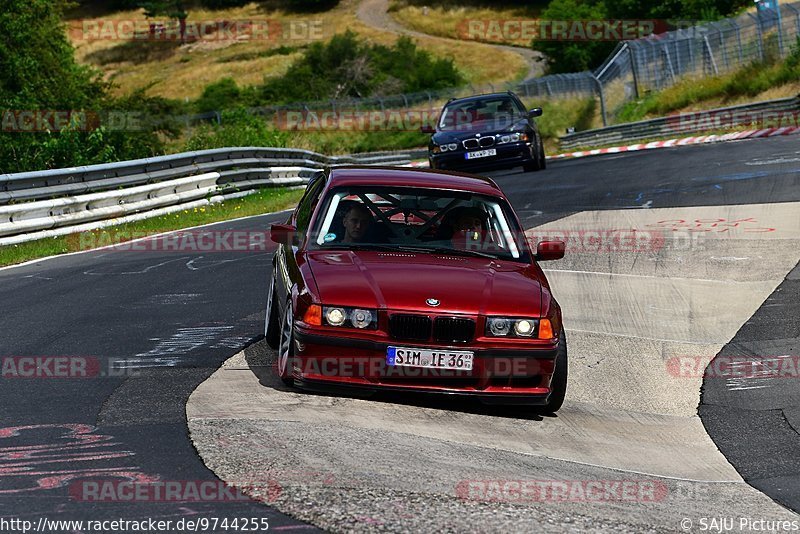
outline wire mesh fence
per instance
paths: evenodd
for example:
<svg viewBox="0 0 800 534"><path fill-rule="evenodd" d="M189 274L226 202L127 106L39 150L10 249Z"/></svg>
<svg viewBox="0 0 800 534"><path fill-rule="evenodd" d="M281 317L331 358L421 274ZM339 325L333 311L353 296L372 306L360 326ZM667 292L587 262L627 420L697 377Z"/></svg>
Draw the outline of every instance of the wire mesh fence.
<svg viewBox="0 0 800 534"><path fill-rule="evenodd" d="M729 73L754 62L766 62L785 57L796 46L800 30L800 3L785 3L774 9L765 9L718 21L684 27L660 34L620 43L599 69L574 74L545 76L523 82L519 90L527 96L570 97L580 95L599 97L604 113L604 125L610 122L621 105L650 91L663 90L688 77L697 77Z"/></svg>

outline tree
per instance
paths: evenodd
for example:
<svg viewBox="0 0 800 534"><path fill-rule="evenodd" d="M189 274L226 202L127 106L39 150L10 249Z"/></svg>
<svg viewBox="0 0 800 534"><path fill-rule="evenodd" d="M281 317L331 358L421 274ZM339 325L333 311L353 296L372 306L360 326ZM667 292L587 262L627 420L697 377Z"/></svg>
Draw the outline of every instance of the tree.
<svg viewBox="0 0 800 534"><path fill-rule="evenodd" d="M584 71L597 66L604 60L613 49L616 43L609 41L594 40L581 41L534 40L533 48L544 53L547 58L548 72L553 73L567 73ZM553 0L546 9L542 12L541 19L551 21L573 21L604 20L608 18L605 5L602 1L588 0Z"/></svg>
<svg viewBox="0 0 800 534"><path fill-rule="evenodd" d="M109 85L101 81L100 73L77 64L62 21L63 10L67 5L66 0L3 0L4 4L0 16L0 110L3 120L0 132L0 172L13 172L96 163L154 155L164 150L159 134L174 138L177 134L175 127L167 121L151 124L144 120L141 127L117 127L101 120L112 112L118 116L167 117L176 115L175 103L146 97L140 93L121 99L114 99L108 95ZM90 118L87 124L74 123L57 125L52 116L65 113L73 116ZM23 116L38 117L28 132L29 121L23 129Z"/></svg>
<svg viewBox="0 0 800 534"><path fill-rule="evenodd" d="M136 4L145 10L145 16L150 17L165 16L171 19L177 19L180 27L180 34L181 42L185 41L186 25L186 21L188 14L184 6L187 3L183 0L137 0Z"/></svg>
<svg viewBox="0 0 800 534"><path fill-rule="evenodd" d="M66 4L65 0L3 0L4 4L0 14L0 72L0 104L3 109L28 109L37 108L60 109L75 109L91 105L104 94L104 88L97 73L86 67L79 66L73 59L74 50L67 38L61 16Z"/></svg>

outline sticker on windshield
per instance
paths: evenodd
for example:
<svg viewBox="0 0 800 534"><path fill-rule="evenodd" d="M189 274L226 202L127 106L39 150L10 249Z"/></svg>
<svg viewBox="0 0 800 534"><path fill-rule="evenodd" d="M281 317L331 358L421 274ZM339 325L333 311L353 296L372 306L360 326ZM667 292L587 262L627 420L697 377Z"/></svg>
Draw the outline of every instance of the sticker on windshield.
<svg viewBox="0 0 800 534"><path fill-rule="evenodd" d="M335 233L328 233L323 238L325 243L331 242L335 240L336 238L337 237Z"/></svg>

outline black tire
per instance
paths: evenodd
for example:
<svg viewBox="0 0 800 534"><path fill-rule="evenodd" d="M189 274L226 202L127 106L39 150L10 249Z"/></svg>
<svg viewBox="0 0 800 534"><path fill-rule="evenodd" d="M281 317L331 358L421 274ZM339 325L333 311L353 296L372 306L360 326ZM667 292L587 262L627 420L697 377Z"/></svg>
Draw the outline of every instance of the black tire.
<svg viewBox="0 0 800 534"><path fill-rule="evenodd" d="M539 152L540 160L539 169L541 170L545 170L546 168L546 157L545 150L543 144L543 142L540 138L539 147Z"/></svg>
<svg viewBox="0 0 800 534"><path fill-rule="evenodd" d="M535 148L532 146L531 160L523 164L523 170L526 172L534 172L539 171L545 168L544 152L541 139L539 139Z"/></svg>
<svg viewBox="0 0 800 534"><path fill-rule="evenodd" d="M269 347L273 349L277 349L279 344L280 330L279 312L277 304L275 286L274 288L276 272L273 270L268 291L268 297L265 318L265 339Z"/></svg>
<svg viewBox="0 0 800 534"><path fill-rule="evenodd" d="M294 379L292 374L292 370L294 366L294 342L293 319L293 313L291 301L286 303L286 306L281 323L279 345L277 350L276 367L278 377L288 386L294 386Z"/></svg>
<svg viewBox="0 0 800 534"><path fill-rule="evenodd" d="M567 345L565 333L562 331L559 342L558 352L555 364L555 371L551 381L551 393L546 404L538 409L541 413L554 413L558 411L563 404L566 395L568 376L568 364Z"/></svg>

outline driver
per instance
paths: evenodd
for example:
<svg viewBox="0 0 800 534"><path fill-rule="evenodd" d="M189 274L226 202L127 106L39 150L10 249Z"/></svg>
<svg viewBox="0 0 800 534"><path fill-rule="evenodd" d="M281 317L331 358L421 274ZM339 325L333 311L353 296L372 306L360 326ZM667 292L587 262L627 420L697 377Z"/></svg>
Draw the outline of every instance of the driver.
<svg viewBox="0 0 800 534"><path fill-rule="evenodd" d="M361 203L354 202L345 213L342 219L342 223L344 227L345 231L343 242L354 242L356 243L364 241L365 237L373 222L373 217L369 209Z"/></svg>

